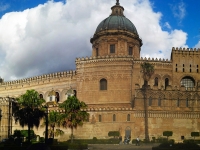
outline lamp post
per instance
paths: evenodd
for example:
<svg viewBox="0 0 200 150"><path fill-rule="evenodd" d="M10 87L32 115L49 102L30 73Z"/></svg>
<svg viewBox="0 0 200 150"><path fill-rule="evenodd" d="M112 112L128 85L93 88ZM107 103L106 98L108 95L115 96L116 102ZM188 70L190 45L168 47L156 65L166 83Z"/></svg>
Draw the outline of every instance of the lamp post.
<svg viewBox="0 0 200 150"><path fill-rule="evenodd" d="M45 135L45 144L49 143L48 142L48 106L46 105L43 107L46 108L45 119L46 117L46 122Z"/></svg>

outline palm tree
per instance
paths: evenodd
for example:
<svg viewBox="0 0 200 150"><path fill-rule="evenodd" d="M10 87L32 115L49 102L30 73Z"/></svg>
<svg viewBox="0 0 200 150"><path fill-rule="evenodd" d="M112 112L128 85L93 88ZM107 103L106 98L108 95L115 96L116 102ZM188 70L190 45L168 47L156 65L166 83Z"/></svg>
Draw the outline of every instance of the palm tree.
<svg viewBox="0 0 200 150"><path fill-rule="evenodd" d="M148 82L153 74L154 72L154 66L152 64L145 62L142 64L141 64L143 76L144 82L144 84L142 88L144 99L144 103L145 119L145 138L148 142L149 141L149 137L148 124L148 111L147 98Z"/></svg>
<svg viewBox="0 0 200 150"><path fill-rule="evenodd" d="M68 99L63 102L59 107L64 109L66 113L62 114L60 122L63 127L69 127L71 130L71 141L73 144L73 130L77 128L78 126L82 126L84 121L88 121L87 120L89 116L89 115L86 111L82 110L85 109L87 106L84 102L80 101L74 96L69 96Z"/></svg>
<svg viewBox="0 0 200 150"><path fill-rule="evenodd" d="M38 128L40 123L40 121L45 115L44 109L42 107L42 103L46 102L45 101L44 99L40 99L38 92L34 90L27 90L25 94L21 95L17 100L17 104L15 106L13 114L14 117L16 122L20 122L19 123L22 127L27 126L28 126L28 142L30 142L30 131L34 126Z"/></svg>
<svg viewBox="0 0 200 150"><path fill-rule="evenodd" d="M61 117L60 113L53 111L52 110L49 114L48 119L48 124L50 127L50 129L48 131L48 136L54 139L54 135L55 136L63 135L64 133L62 130L58 129L55 130L56 125L60 126L59 121ZM45 121L44 124L46 124ZM44 133L45 135L45 132Z"/></svg>

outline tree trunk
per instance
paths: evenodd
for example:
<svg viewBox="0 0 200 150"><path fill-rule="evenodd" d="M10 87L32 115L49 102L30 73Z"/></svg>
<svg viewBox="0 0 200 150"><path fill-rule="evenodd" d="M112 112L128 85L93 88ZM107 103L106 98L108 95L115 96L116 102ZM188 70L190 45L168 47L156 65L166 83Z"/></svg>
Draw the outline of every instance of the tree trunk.
<svg viewBox="0 0 200 150"><path fill-rule="evenodd" d="M148 142L149 141L149 137L148 124L148 107L147 98L147 94L148 82L144 82L143 89L144 102L144 106L145 118L145 138Z"/></svg>
<svg viewBox="0 0 200 150"><path fill-rule="evenodd" d="M28 122L28 141L30 144L31 140L30 135L31 137L30 133L31 127L30 129L30 124Z"/></svg>
<svg viewBox="0 0 200 150"><path fill-rule="evenodd" d="M55 126L53 126L53 140L54 138L54 134L55 134L54 130Z"/></svg>
<svg viewBox="0 0 200 150"><path fill-rule="evenodd" d="M73 126L71 129L71 143L73 143Z"/></svg>

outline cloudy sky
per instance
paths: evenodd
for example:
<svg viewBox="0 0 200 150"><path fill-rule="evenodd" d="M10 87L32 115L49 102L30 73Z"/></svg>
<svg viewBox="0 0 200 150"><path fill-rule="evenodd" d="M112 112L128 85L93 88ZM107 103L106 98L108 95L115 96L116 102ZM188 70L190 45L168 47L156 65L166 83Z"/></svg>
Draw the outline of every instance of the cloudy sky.
<svg viewBox="0 0 200 150"><path fill-rule="evenodd" d="M110 8L116 3L116 0L56 0L52 1L44 0L0 0L0 75L5 81L31 77L37 75L46 74L59 71L75 70L75 58L82 57L91 56L91 48L90 39L93 35L99 23L108 16L111 12ZM149 57L170 59L171 47L179 47L200 48L200 21L198 16L200 15L200 0L172 0L119 0L120 3L125 9L124 15L131 20L136 27L141 39L143 40L143 44L141 54L142 57Z"/></svg>

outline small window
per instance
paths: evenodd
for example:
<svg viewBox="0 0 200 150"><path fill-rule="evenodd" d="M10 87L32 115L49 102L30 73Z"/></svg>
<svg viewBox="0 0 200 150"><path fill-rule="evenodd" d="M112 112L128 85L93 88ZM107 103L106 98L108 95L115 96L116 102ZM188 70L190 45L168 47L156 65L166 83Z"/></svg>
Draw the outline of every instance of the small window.
<svg viewBox="0 0 200 150"><path fill-rule="evenodd" d="M129 55L133 55L133 48L131 47L129 47Z"/></svg>
<svg viewBox="0 0 200 150"><path fill-rule="evenodd" d="M149 100L149 106L152 106L152 97L150 97Z"/></svg>
<svg viewBox="0 0 200 150"><path fill-rule="evenodd" d="M113 122L117 121L116 120L116 116L117 115L113 114Z"/></svg>
<svg viewBox="0 0 200 150"><path fill-rule="evenodd" d="M40 99L43 99L43 95L41 93L39 96Z"/></svg>
<svg viewBox="0 0 200 150"><path fill-rule="evenodd" d="M185 71L183 67L183 73Z"/></svg>
<svg viewBox="0 0 200 150"><path fill-rule="evenodd" d="M158 86L158 80L157 76L154 80L154 85L157 86Z"/></svg>
<svg viewBox="0 0 200 150"><path fill-rule="evenodd" d="M190 66L191 68L191 63Z"/></svg>
<svg viewBox="0 0 200 150"><path fill-rule="evenodd" d="M110 53L115 53L115 46L116 45L112 44L110 46Z"/></svg>
<svg viewBox="0 0 200 150"><path fill-rule="evenodd" d="M99 52L97 47L96 50L96 56L99 56Z"/></svg>
<svg viewBox="0 0 200 150"><path fill-rule="evenodd" d="M176 69L176 73L178 71L177 67Z"/></svg>
<svg viewBox="0 0 200 150"><path fill-rule="evenodd" d="M127 121L130 121L130 114L128 114L127 117Z"/></svg>
<svg viewBox="0 0 200 150"><path fill-rule="evenodd" d="M198 64L197 67L198 69Z"/></svg>
<svg viewBox="0 0 200 150"><path fill-rule="evenodd" d="M183 66L184 68L184 63Z"/></svg>
<svg viewBox="0 0 200 150"><path fill-rule="evenodd" d="M166 89L168 85L169 87L169 79L167 77L165 80L165 89Z"/></svg>
<svg viewBox="0 0 200 150"><path fill-rule="evenodd" d="M199 72L197 68L197 74Z"/></svg>
<svg viewBox="0 0 200 150"><path fill-rule="evenodd" d="M76 89L75 91L74 89L74 97L76 97L77 93Z"/></svg>
<svg viewBox="0 0 200 150"><path fill-rule="evenodd" d="M100 82L100 90L107 90L107 80L105 79L101 79Z"/></svg>
<svg viewBox="0 0 200 150"><path fill-rule="evenodd" d="M59 102L60 98L59 93L57 91L56 94L55 98L57 103Z"/></svg>
<svg viewBox="0 0 200 150"><path fill-rule="evenodd" d="M178 97L177 102L177 107L181 106L180 105L180 99Z"/></svg>
<svg viewBox="0 0 200 150"><path fill-rule="evenodd" d="M102 116L100 114L99 116L99 122L103 121L102 120Z"/></svg>
<svg viewBox="0 0 200 150"><path fill-rule="evenodd" d="M177 68L177 63L176 66Z"/></svg>
<svg viewBox="0 0 200 150"><path fill-rule="evenodd" d="M158 101L158 105L160 108L161 104L161 98L159 96Z"/></svg>
<svg viewBox="0 0 200 150"><path fill-rule="evenodd" d="M189 107L189 101L187 97L186 102L186 107Z"/></svg>
<svg viewBox="0 0 200 150"><path fill-rule="evenodd" d="M52 96L50 96L50 101L52 101Z"/></svg>

